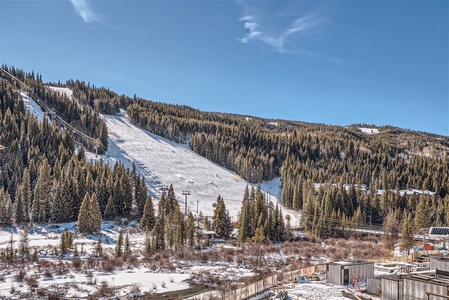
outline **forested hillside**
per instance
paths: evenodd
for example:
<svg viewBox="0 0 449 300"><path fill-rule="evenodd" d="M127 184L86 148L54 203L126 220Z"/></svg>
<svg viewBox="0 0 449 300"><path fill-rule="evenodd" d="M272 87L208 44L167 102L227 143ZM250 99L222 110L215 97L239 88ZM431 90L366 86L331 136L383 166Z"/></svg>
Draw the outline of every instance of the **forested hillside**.
<svg viewBox="0 0 449 300"><path fill-rule="evenodd" d="M75 125L91 135L97 137L107 146L107 129L99 117L99 113L114 114L125 108L132 122L151 132L177 142L188 143L195 152L237 173L253 184L281 176L283 191L282 198L284 206L303 211L302 226L319 236L341 235L339 231L345 225L367 223L382 225L390 214L399 225L406 218L413 219L415 230L432 225L446 225L449 214L449 138L441 136L406 130L388 126L378 127L362 124L345 127L280 120L271 120L254 117L220 113L204 112L185 106L166 104L132 97L120 96L108 89L96 87L81 81L68 80L65 84L58 83L53 85L69 87L73 92L73 99L67 99L46 89L42 82L41 77L10 69L27 83L43 99ZM51 146L46 140L37 153L45 153L52 169L57 162L63 171L66 165L72 166L68 174L77 174L73 169L73 141L60 131L60 139L70 146L67 154L55 152L61 143L58 139ZM27 166L36 182L41 159L34 161L34 167L28 153L22 155L21 165ZM9 174L3 176L3 186L20 182L24 172L22 169L17 175ZM101 174L109 175L113 172L88 170L107 167L101 165L81 168L87 173L91 172L94 183ZM7 104L9 100L2 100L3 119L9 119L7 105L25 115L16 104ZM22 124L28 119L17 117L17 130L20 137ZM13 145L15 139L2 137L0 143ZM3 94L14 93L13 89L4 83ZM39 124L48 127L58 132L54 124ZM9 194L14 198L15 188L8 188ZM102 197L103 207L108 200ZM82 159L78 158L78 164L82 163Z"/></svg>
<svg viewBox="0 0 449 300"><path fill-rule="evenodd" d="M108 219L128 215L135 206L137 215L142 215L143 209L147 196L145 183L141 177L134 172L126 169L121 164L117 164L112 168L102 163L92 164L85 161L83 146L77 153L75 149L75 139L71 133L60 129L54 120L51 124L45 116L42 122L38 122L37 118L26 111L17 87L3 79L0 83L0 144L6 148L0 151L0 225L11 225L13 221L17 224L56 222L65 222L77 220L83 199L96 199L92 206L98 206L103 218ZM73 119L73 123L77 124L80 119ZM56 94L46 93L50 98ZM77 116L82 119L82 114Z"/></svg>
<svg viewBox="0 0 449 300"><path fill-rule="evenodd" d="M268 120L259 118L227 114L203 112L187 107L140 100L131 101L127 109L131 120L145 129L176 141L189 142L193 150L219 164L236 172L249 181L255 183L281 176L283 190L282 201L288 207L303 211L303 225L319 236L339 235L336 225L372 224L383 225L389 212L393 211L399 224L407 213L415 219L415 230L434 224L446 224L446 215L449 211L449 200L447 196L449 184L449 166L448 153L449 139L445 137L386 126L375 129L376 134L368 134L358 129L371 126L355 125L347 127L333 126L281 120ZM398 192L406 189L429 191L412 193ZM318 190L314 183L323 184Z"/></svg>

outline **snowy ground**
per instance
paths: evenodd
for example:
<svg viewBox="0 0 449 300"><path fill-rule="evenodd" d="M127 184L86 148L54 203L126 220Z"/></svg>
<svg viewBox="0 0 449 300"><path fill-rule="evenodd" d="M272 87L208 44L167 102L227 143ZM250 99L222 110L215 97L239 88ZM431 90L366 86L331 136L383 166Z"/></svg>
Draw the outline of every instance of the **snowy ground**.
<svg viewBox="0 0 449 300"><path fill-rule="evenodd" d="M79 259L85 263L89 260L98 260L94 256L94 250L98 240L98 235L80 236L76 234L76 222L61 224L53 224L41 226L33 226L29 232L29 245L31 252L38 251L39 263L21 265L19 261L13 268L4 267L0 269L0 299L4 296L12 297L29 294L31 289L29 285L29 278L35 278L37 282L36 286L42 289L64 291L64 296L70 298L87 297L97 291L104 284L115 289L116 295L126 295L137 289L141 292L153 292L158 293L189 288L189 283L185 282L196 272L173 270L153 270L143 264L131 268L127 266L117 268L110 272L102 271L100 267L89 267L85 266L79 269L73 268L73 251L69 254L62 256L54 251L59 252L60 236L63 231L70 230L74 233L74 242L80 254ZM142 232L133 229L136 225L131 223L126 226L120 226L113 222L103 222L101 236L103 253L113 254L119 232L121 228L128 232L131 243L131 248L134 254L138 254L142 251L145 239ZM0 251L3 252L6 248L11 246L11 238L13 247L17 249L24 228L13 228L4 228L0 233ZM25 279L19 280L19 270L24 270Z"/></svg>
<svg viewBox="0 0 449 300"><path fill-rule="evenodd" d="M349 299L342 296L342 290L346 289L342 286L335 286L331 284L327 284L322 282L315 283L311 283L297 284L293 287L286 289L288 293L290 299L299 300L345 300ZM380 299L371 295L370 296L373 300ZM351 292L357 294L359 293L351 289Z"/></svg>
<svg viewBox="0 0 449 300"><path fill-rule="evenodd" d="M369 128L359 127L359 130L363 133L369 135L374 134L378 134L380 133L379 129L375 128Z"/></svg>
<svg viewBox="0 0 449 300"><path fill-rule="evenodd" d="M62 87L58 87L48 86L48 88L62 95L64 95L68 98L70 99L72 97L73 93L69 88Z"/></svg>

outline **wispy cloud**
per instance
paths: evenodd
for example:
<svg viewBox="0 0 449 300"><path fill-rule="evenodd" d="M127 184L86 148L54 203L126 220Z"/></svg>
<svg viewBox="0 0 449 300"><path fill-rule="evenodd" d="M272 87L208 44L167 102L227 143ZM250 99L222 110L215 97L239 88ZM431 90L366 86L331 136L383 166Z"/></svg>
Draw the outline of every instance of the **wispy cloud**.
<svg viewBox="0 0 449 300"><path fill-rule="evenodd" d="M76 11L84 21L88 23L95 22L99 22L99 18L91 9L87 0L70 0L70 1L73 5Z"/></svg>
<svg viewBox="0 0 449 300"><path fill-rule="evenodd" d="M246 35L240 39L240 42L247 44L257 41L262 42L272 47L277 51L282 52L292 52L286 45L288 40L310 33L318 27L326 22L324 18L320 17L319 14L309 12L305 14L301 15L283 12L279 14L267 14L254 9L250 9L246 6L245 8L246 14L238 20L244 24L244 27L247 31ZM304 52L302 49L300 52Z"/></svg>

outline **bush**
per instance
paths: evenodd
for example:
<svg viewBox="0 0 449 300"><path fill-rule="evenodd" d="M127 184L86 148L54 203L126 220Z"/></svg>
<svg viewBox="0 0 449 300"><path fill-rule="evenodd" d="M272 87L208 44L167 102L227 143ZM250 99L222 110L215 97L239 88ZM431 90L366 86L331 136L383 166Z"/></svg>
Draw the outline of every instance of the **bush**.
<svg viewBox="0 0 449 300"><path fill-rule="evenodd" d="M78 270L81 269L82 265L82 261L79 259L73 259L72 262L74 268Z"/></svg>
<svg viewBox="0 0 449 300"><path fill-rule="evenodd" d="M17 273L15 277L16 281L23 281L25 279L26 275L26 274L25 270L21 269L20 269L18 273Z"/></svg>
<svg viewBox="0 0 449 300"><path fill-rule="evenodd" d="M111 272L115 269L115 265L113 261L108 258L109 259L104 259L101 263L101 267L103 271L107 272Z"/></svg>

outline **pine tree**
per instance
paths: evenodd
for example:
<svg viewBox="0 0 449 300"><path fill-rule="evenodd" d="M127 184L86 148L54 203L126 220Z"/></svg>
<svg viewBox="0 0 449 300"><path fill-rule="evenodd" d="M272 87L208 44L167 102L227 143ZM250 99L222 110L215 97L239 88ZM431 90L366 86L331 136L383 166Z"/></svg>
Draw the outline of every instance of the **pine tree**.
<svg viewBox="0 0 449 300"><path fill-rule="evenodd" d="M101 238L101 233L98 238L98 239L95 249L95 253L97 257L101 257L103 254L103 250Z"/></svg>
<svg viewBox="0 0 449 300"><path fill-rule="evenodd" d="M146 202L148 197L147 194L147 189L145 183L145 178L138 176L136 184L135 193L135 199L137 210L137 216L142 217L144 213L145 207ZM153 215L154 217L154 213L153 211Z"/></svg>
<svg viewBox="0 0 449 300"><path fill-rule="evenodd" d="M263 244L265 242L266 238L264 234L264 230L263 227L258 227L256 230L256 231L255 235L253 239L254 243L259 244Z"/></svg>
<svg viewBox="0 0 449 300"><path fill-rule="evenodd" d="M113 196L111 195L108 200L104 213L104 219L106 220L110 220L114 219L117 215L115 208L115 204L113 198Z"/></svg>
<svg viewBox="0 0 449 300"><path fill-rule="evenodd" d="M152 243L154 251L155 252L161 251L165 249L165 236L164 225L164 221L165 220L161 219L160 220L156 222L153 231L153 239Z"/></svg>
<svg viewBox="0 0 449 300"><path fill-rule="evenodd" d="M410 253L410 249L412 248L414 244L413 227L413 226L410 214L405 214L403 219L401 235L401 240L400 249L403 250L407 250L408 254Z"/></svg>
<svg viewBox="0 0 449 300"><path fill-rule="evenodd" d="M386 249L393 250L395 244L399 237L399 225L400 225L397 219L396 220L396 215L394 211L390 210L385 219L383 227L384 234L382 237L383 241L385 245Z"/></svg>
<svg viewBox="0 0 449 300"><path fill-rule="evenodd" d="M10 197L8 193L4 191L3 186L0 190L0 225L7 226L13 225L12 224L12 206Z"/></svg>
<svg viewBox="0 0 449 300"><path fill-rule="evenodd" d="M102 220L96 195L94 192L91 197L87 192L81 205L78 217L78 231L83 234L84 233L97 233L101 231L101 226Z"/></svg>
<svg viewBox="0 0 449 300"><path fill-rule="evenodd" d="M140 221L140 227L144 230L150 231L153 229L155 222L154 209L152 199L152 197L148 195L146 198L145 206L144 207L142 217Z"/></svg>
<svg viewBox="0 0 449 300"><path fill-rule="evenodd" d="M229 215L229 213L226 209L226 206L222 197L218 195L217 200L217 204L214 210L214 213L212 226L215 231L217 234L219 236L226 239L229 238L230 234L232 231L231 219Z"/></svg>
<svg viewBox="0 0 449 300"><path fill-rule="evenodd" d="M101 228L102 220L101 214L98 201L97 198L96 193L93 193L90 200L89 207L90 228L91 232L93 233L97 233L101 232Z"/></svg>
<svg viewBox="0 0 449 300"><path fill-rule="evenodd" d="M30 220L31 200L31 196L30 177L30 173L28 168L25 168L22 179L21 190L22 199L25 211L25 222L29 222Z"/></svg>
<svg viewBox="0 0 449 300"><path fill-rule="evenodd" d="M88 193L86 193L81 205L78 216L78 221L77 226L78 224L78 232L82 234L87 233L91 233L90 222L89 218L90 212L89 214L90 204L90 197Z"/></svg>
<svg viewBox="0 0 449 300"><path fill-rule="evenodd" d="M124 231L120 230L119 235L118 237L116 246L115 251L116 256L119 257L123 254L123 232Z"/></svg>
<svg viewBox="0 0 449 300"><path fill-rule="evenodd" d="M16 224L20 224L26 222L26 210L24 201L22 194L22 188L19 186L16 191L15 197L14 210L14 215Z"/></svg>
<svg viewBox="0 0 449 300"><path fill-rule="evenodd" d="M60 249L62 254L66 253L68 251L72 248L73 244L73 235L71 231L67 230L61 234Z"/></svg>
<svg viewBox="0 0 449 300"><path fill-rule="evenodd" d="M34 191L34 198L32 208L32 216L33 222L40 223L46 222L50 219L51 205L52 207L51 199L52 201L51 194L52 186L53 184L51 178L51 168L46 158L44 159L39 170L39 174Z"/></svg>
<svg viewBox="0 0 449 300"><path fill-rule="evenodd" d="M414 226L415 232L420 231L418 230L422 228L426 228L430 227L431 217L430 202L428 198L422 194L419 197L414 219Z"/></svg>
<svg viewBox="0 0 449 300"><path fill-rule="evenodd" d="M129 235L128 231L125 238L125 253L126 255L130 255L131 251L130 244Z"/></svg>
<svg viewBox="0 0 449 300"><path fill-rule="evenodd" d="M18 249L19 253L21 256L22 260L27 259L29 259L29 241L28 232L28 228L25 224L22 235L20 239Z"/></svg>
<svg viewBox="0 0 449 300"><path fill-rule="evenodd" d="M153 248L151 242L151 238L149 234L148 233L147 231L145 239L145 244L144 253L147 254L151 254L153 252Z"/></svg>

